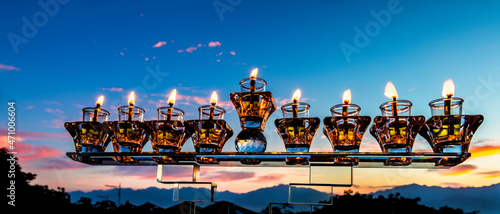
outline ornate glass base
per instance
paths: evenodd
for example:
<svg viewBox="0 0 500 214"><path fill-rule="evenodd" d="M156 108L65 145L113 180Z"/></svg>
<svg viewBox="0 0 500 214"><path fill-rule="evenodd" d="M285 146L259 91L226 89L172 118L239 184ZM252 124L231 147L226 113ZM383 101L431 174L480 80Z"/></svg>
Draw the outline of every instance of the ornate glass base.
<svg viewBox="0 0 500 214"><path fill-rule="evenodd" d="M267 91L262 91L260 92L238 92L230 94L230 98L239 116L242 129L247 129L247 128L264 130L267 121L269 117L276 109L276 107L272 93Z"/></svg>
<svg viewBox="0 0 500 214"><path fill-rule="evenodd" d="M242 130L237 136L235 141L236 149L239 152L264 152L266 149L267 143L266 139L264 135L260 130L256 129L245 129L247 130Z"/></svg>
<svg viewBox="0 0 500 214"><path fill-rule="evenodd" d="M375 137L379 144L383 152L398 153L407 153L411 152L417 134L420 129L425 121L425 116L377 116L374 120L374 124L370 127L370 132L374 138Z"/></svg>
<svg viewBox="0 0 500 214"><path fill-rule="evenodd" d="M116 152L120 152L141 153L144 146L148 141L150 137L151 131L150 127L146 122L136 121L114 121L110 122L106 122L110 127L113 132L112 142L114 151ZM132 157L124 156L122 157L115 157L115 160L124 163L132 162L136 162Z"/></svg>
<svg viewBox="0 0 500 214"><path fill-rule="evenodd" d="M434 152L439 153L467 153L468 151L471 140L475 132L485 119L482 115L451 115L447 116L442 115L438 116L433 116L426 121L419 133L422 136L428 141Z"/></svg>
<svg viewBox="0 0 500 214"><path fill-rule="evenodd" d="M311 144L313 140L316 135L320 125L320 118L281 118L275 120L275 124L277 128L278 133L282 139L285 145L287 152L308 152Z"/></svg>
<svg viewBox="0 0 500 214"><path fill-rule="evenodd" d="M335 153L336 152L359 152L359 148L364 134L367 128L371 121L371 117L367 116L341 116L337 117L328 117L324 118L323 122L324 126L323 132L330 142Z"/></svg>
<svg viewBox="0 0 500 214"><path fill-rule="evenodd" d="M195 148L196 152L219 153L221 152L227 140L233 135L233 131L227 123L223 120L218 119L216 120L188 120L184 122L186 130L191 137Z"/></svg>
<svg viewBox="0 0 500 214"><path fill-rule="evenodd" d="M77 153L84 152L88 152L92 153L97 152L104 152L111 139L112 132L107 125L99 122L67 122L63 125L72 137L75 145L75 149Z"/></svg>

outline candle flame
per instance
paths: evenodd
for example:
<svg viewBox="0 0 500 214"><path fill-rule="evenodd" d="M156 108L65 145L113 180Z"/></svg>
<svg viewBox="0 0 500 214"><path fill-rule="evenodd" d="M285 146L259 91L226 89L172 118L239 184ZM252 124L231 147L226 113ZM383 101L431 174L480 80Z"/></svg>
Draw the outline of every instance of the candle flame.
<svg viewBox="0 0 500 214"><path fill-rule="evenodd" d="M255 79L257 77L258 69L259 68L256 68L252 70L250 77L251 79Z"/></svg>
<svg viewBox="0 0 500 214"><path fill-rule="evenodd" d="M169 105L173 105L175 104L176 96L177 92L175 88L170 94L168 99L168 103Z"/></svg>
<svg viewBox="0 0 500 214"><path fill-rule="evenodd" d="M300 89L297 89L293 95L292 100L293 102L297 102L299 101L301 96L301 92Z"/></svg>
<svg viewBox="0 0 500 214"><path fill-rule="evenodd" d="M443 85L442 95L445 97L451 97L453 96L455 91L455 87L453 82L452 79L448 79L450 80L446 80Z"/></svg>
<svg viewBox="0 0 500 214"><path fill-rule="evenodd" d="M349 104L351 101L351 93L350 89L349 89L345 91L343 95L343 100L344 104Z"/></svg>
<svg viewBox="0 0 500 214"><path fill-rule="evenodd" d="M398 97L397 91L395 87L392 82L388 82L385 88L385 92L384 95L389 98L397 99Z"/></svg>
<svg viewBox="0 0 500 214"><path fill-rule="evenodd" d="M128 101L129 105L135 105L135 93L132 91L129 96Z"/></svg>
<svg viewBox="0 0 500 214"><path fill-rule="evenodd" d="M217 103L218 97L216 91L214 91L211 96L211 97L210 101L211 105L216 105Z"/></svg>
<svg viewBox="0 0 500 214"><path fill-rule="evenodd" d="M96 106L101 106L102 105L104 100L104 96L102 95L101 95L96 102Z"/></svg>

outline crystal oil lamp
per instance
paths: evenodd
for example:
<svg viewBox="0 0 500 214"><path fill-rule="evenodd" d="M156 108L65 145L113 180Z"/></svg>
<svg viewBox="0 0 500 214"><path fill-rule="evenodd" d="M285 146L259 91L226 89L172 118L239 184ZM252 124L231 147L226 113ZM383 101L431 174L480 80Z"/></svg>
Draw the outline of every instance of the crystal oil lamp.
<svg viewBox="0 0 500 214"><path fill-rule="evenodd" d="M139 106L135 106L135 92L130 92L128 105L118 106L119 120L117 121L108 122L113 132L112 142L114 151L119 152L140 153L145 145L148 141L151 133L151 130L147 123L143 121L145 110ZM137 162L132 157L124 156L114 157L115 160L124 163L132 163Z"/></svg>
<svg viewBox="0 0 500 214"><path fill-rule="evenodd" d="M358 116L361 109L358 105L351 103L351 92L349 89L344 92L343 99L343 104L334 105L330 110L333 116L329 117L325 117L323 121L324 126L323 131L324 134L330 142L334 152L359 152L359 148L364 134L368 127L371 121L371 116ZM341 164L349 164L356 163L358 159L346 158L337 158L334 163Z"/></svg>
<svg viewBox="0 0 500 214"><path fill-rule="evenodd" d="M189 134L185 131L185 127L183 121L184 111L178 108L172 107L174 106L177 92L175 88L170 94L168 101L168 106L160 107L157 109L158 113L158 120L149 121L149 124L152 129L151 142L152 147L154 152L161 153L179 153L182 147L189 137ZM153 159L159 163L171 163L176 161L169 157L156 157Z"/></svg>
<svg viewBox="0 0 500 214"><path fill-rule="evenodd" d="M72 137L75 145L75 149L77 153L89 153L104 152L111 139L111 133L108 127L103 122L107 121L108 117L111 114L106 110L101 108L104 100L104 96L100 96L97 101L95 107L86 107L82 109L83 113L83 120L75 122L66 122L64 125L66 129ZM93 159L84 160L86 161L91 162L98 161Z"/></svg>
<svg viewBox="0 0 500 214"><path fill-rule="evenodd" d="M211 95L210 105L206 105L199 107L199 120L186 120L185 123L187 130L193 141L196 152L211 153L220 153L227 140L233 135L233 131L224 119L225 109L217 105L217 95L215 91ZM203 163L217 163L216 159L202 157L197 159L198 162Z"/></svg>
<svg viewBox="0 0 500 214"><path fill-rule="evenodd" d="M392 83L388 82L386 86L384 95L392 99L392 101L384 102L380 107L382 115L374 118L374 122L370 129L370 133L378 142L383 152L394 153L411 153L416 136L425 121L425 116L411 116L411 111L412 103L407 100L398 100L398 95L396 89ZM391 158L387 159L385 165L407 165L411 164L411 158L402 157L400 158Z"/></svg>
<svg viewBox="0 0 500 214"><path fill-rule="evenodd" d="M455 89L452 79L451 79L444 82L442 94L444 98L434 100L429 103L431 110L432 117L427 120L419 133L428 141L434 152L439 153L450 153L467 154L472 137L478 128L482 123L484 119L483 115L462 115L462 107L463 99L457 97L453 97ZM444 160L448 162L452 160Z"/></svg>
<svg viewBox="0 0 500 214"><path fill-rule="evenodd" d="M266 90L267 82L263 79L257 77L258 68L256 68L251 73L250 78L246 78L240 81L241 92L230 93L230 98L238 114L242 130L237 136L235 142L236 150L239 152L263 152L266 150L267 142L263 132L267 121L269 117L276 109L276 107L272 93Z"/></svg>
<svg viewBox="0 0 500 214"><path fill-rule="evenodd" d="M299 101L301 94L301 90L297 89L292 98L292 103L285 104L281 107L283 115L283 118L275 119L275 124L279 135L285 144L286 152L300 153L301 152L309 152L309 149L320 125L320 119L316 117L308 117L310 105ZM300 157L287 157L287 164L292 165L301 165L308 164L308 159Z"/></svg>

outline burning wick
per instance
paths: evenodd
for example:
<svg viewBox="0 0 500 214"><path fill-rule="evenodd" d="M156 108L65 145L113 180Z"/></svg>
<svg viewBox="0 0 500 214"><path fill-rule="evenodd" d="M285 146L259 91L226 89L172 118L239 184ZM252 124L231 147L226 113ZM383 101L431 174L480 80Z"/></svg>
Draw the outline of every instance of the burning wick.
<svg viewBox="0 0 500 214"><path fill-rule="evenodd" d="M344 104L342 108L342 116L348 116L348 104L350 104L351 97L351 93L350 89L349 89L345 91L343 95L343 102Z"/></svg>
<svg viewBox="0 0 500 214"><path fill-rule="evenodd" d="M297 108L298 102L301 96L301 92L300 89L297 89L293 95L292 99L293 103L292 106L292 110L293 118L298 118L298 110Z"/></svg>
<svg viewBox="0 0 500 214"><path fill-rule="evenodd" d="M99 113L100 112L100 108L103 103L104 98L105 97L101 95L96 102L96 106L94 110L93 121L96 122L97 122Z"/></svg>
<svg viewBox="0 0 500 214"><path fill-rule="evenodd" d="M442 94L446 99L444 101L444 114L447 115L451 115L451 99L449 98L452 98L454 94L455 88L453 81L450 79L446 81L445 81L443 85L443 89Z"/></svg>
<svg viewBox="0 0 500 214"><path fill-rule="evenodd" d="M250 91L253 92L255 91L255 82L258 71L258 68L256 68L252 70L250 77Z"/></svg>
<svg viewBox="0 0 500 214"><path fill-rule="evenodd" d="M211 103L209 114L209 120L213 120L214 113L217 102L218 97L215 91L214 91L211 96L210 104Z"/></svg>
<svg viewBox="0 0 500 214"><path fill-rule="evenodd" d="M175 103L176 95L177 93L175 88L174 91L173 89L169 96L168 102L169 108L167 110L167 120L170 121L171 119L171 115L173 110L173 106Z"/></svg>
<svg viewBox="0 0 500 214"><path fill-rule="evenodd" d="M397 91L395 87L392 83L393 82L388 82L385 88L385 92L384 95L389 98L391 98L393 99L392 106L392 112L393 116L397 117L398 116L397 107L397 100L398 96Z"/></svg>
<svg viewBox="0 0 500 214"><path fill-rule="evenodd" d="M129 96L129 100L128 102L129 104L128 111L129 109L128 114L128 121L130 122L132 121L133 113L135 102L135 93L132 91Z"/></svg>

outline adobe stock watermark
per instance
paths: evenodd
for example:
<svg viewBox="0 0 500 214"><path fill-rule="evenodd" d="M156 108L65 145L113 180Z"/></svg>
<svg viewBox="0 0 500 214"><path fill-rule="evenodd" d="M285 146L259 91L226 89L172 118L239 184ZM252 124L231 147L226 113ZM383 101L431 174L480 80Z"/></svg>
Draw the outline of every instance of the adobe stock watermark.
<svg viewBox="0 0 500 214"><path fill-rule="evenodd" d="M224 21L224 13L227 11L232 12L235 8L235 7L239 5L244 1L242 0L226 0L225 2L221 0L216 0L212 3L213 5L215 10L220 20L220 21Z"/></svg>
<svg viewBox="0 0 500 214"><path fill-rule="evenodd" d="M474 110L478 108L480 105L481 101L484 101L489 99L497 90L500 86L500 77L499 75L495 75L495 79L493 74L490 74L486 77L482 76L478 76L477 81L478 79L479 83L475 88L474 91L474 95L467 96L465 99L468 102L464 102L464 109L470 110Z"/></svg>
<svg viewBox="0 0 500 214"><path fill-rule="evenodd" d="M38 33L39 29L45 27L48 23L50 18L55 17L58 13L61 5L67 4L71 0L39 0L38 4L42 9L34 13L30 19L24 16L21 19L23 23L20 33L8 32L7 37L16 55L19 51L19 46L22 44L28 44L29 40L35 37Z"/></svg>
<svg viewBox="0 0 500 214"><path fill-rule="evenodd" d="M403 11L403 6L401 6L401 2L398 0L390 0L387 4L387 9L384 9L377 12L373 10L369 11L374 20L368 21L364 26L364 30L357 26L354 27L355 34L352 44L345 42L340 42L339 46L347 62L350 63L352 55L361 53L361 49L365 48L371 43L371 39L378 36L383 28L387 27L390 23L392 19L393 15L397 15Z"/></svg>

